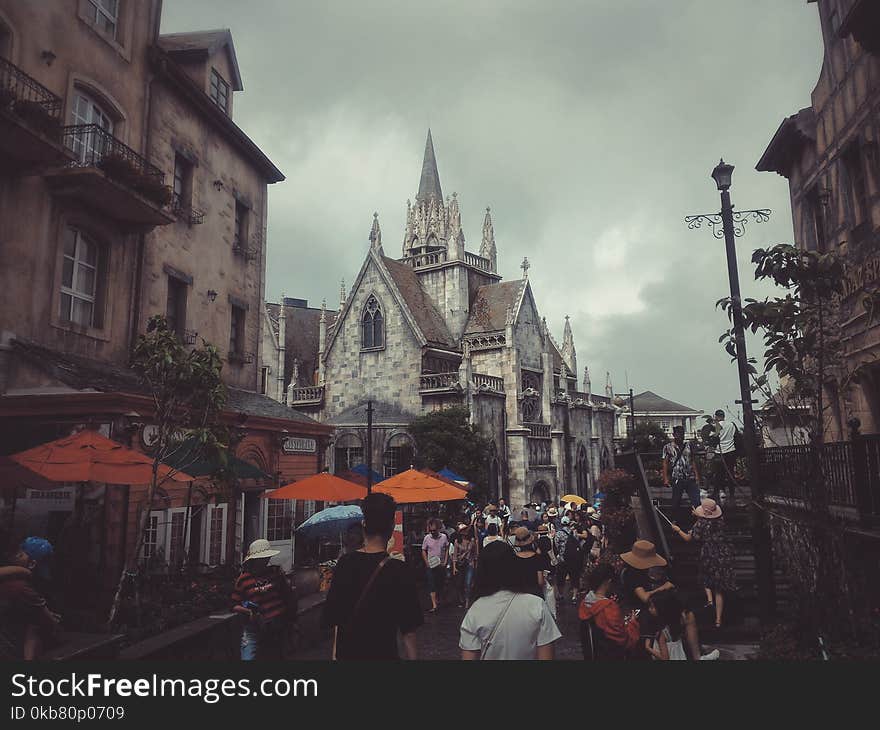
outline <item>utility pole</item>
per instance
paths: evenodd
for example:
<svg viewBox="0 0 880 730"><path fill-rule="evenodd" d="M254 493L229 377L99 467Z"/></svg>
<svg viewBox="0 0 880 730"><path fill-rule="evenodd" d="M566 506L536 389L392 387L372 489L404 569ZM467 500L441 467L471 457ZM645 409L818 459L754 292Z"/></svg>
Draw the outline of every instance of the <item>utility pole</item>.
<svg viewBox="0 0 880 730"><path fill-rule="evenodd" d="M367 405L367 437L366 441L367 457L366 461L367 471L367 495L370 495L372 490L373 476L372 428L373 408L372 400L368 400Z"/></svg>

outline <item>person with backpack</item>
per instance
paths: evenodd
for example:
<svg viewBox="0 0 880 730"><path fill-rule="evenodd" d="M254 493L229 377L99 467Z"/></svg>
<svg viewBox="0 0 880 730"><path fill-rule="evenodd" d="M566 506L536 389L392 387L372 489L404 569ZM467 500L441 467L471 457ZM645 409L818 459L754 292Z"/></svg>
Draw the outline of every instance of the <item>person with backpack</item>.
<svg viewBox="0 0 880 730"><path fill-rule="evenodd" d="M570 596L572 604L576 603L581 573L583 566L583 554L581 550L581 539L578 534L579 528L576 523L570 523L558 529L556 538L557 556L561 562L557 567L557 587L560 600L564 600L565 592L565 581L567 576L570 580Z"/></svg>
<svg viewBox="0 0 880 730"><path fill-rule="evenodd" d="M719 441L718 450L721 459L719 473L720 478L716 483L713 496L716 501L720 501L721 491L725 491L725 496L730 505L734 505L734 494L736 486L735 471L737 452L737 443L741 438L738 428L733 422L725 420L725 412L720 409L715 411L716 427ZM700 505L694 505L695 508Z"/></svg>
<svg viewBox="0 0 880 730"><path fill-rule="evenodd" d="M699 482L700 478L699 471L694 456L694 450L691 442L686 442L684 436L684 427L679 425L673 428L673 440L665 445L662 452L662 472L663 482L666 487L672 486L672 510L678 510L682 494L686 492L691 502L691 508L699 507L700 501Z"/></svg>
<svg viewBox="0 0 880 730"><path fill-rule="evenodd" d="M638 611L633 611L625 617L618 603L611 596L611 585L615 575L612 565L604 563L595 567L591 572L588 579L589 591L579 605L578 614L581 624L581 638L584 658L588 660L609 659L624 659L635 650L638 645L640 636L640 627L637 619Z"/></svg>

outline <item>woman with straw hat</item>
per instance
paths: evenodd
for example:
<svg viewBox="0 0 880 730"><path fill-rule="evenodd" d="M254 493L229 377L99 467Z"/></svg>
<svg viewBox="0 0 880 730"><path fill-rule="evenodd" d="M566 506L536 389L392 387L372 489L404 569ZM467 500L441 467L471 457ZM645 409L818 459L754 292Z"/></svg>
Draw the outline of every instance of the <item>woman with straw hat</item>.
<svg viewBox="0 0 880 730"><path fill-rule="evenodd" d="M514 548L516 555L519 572L522 577L523 590L530 592L539 597L544 597L545 570L549 570L550 566L549 557L538 553L535 548L535 537L527 527L519 527L514 530Z"/></svg>
<svg viewBox="0 0 880 730"><path fill-rule="evenodd" d="M678 525L673 525L673 531L686 541L696 540L701 543L699 566L700 578L706 593L707 607L715 607L715 628L721 628L725 595L736 589L733 548L725 533L721 507L712 499L703 499L699 507L692 511L697 519L689 533L685 533Z"/></svg>

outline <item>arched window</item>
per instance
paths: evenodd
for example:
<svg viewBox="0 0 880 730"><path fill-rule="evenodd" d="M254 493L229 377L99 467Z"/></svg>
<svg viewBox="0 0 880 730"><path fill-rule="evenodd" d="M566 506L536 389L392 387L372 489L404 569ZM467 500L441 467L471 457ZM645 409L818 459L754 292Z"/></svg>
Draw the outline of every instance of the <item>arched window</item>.
<svg viewBox="0 0 880 730"><path fill-rule="evenodd" d="M94 164L106 153L108 145L108 135L113 135L114 129L113 117L107 107L98 102L94 97L81 88L75 87L73 102L71 109L72 124L80 128L73 136L72 149L82 164Z"/></svg>
<svg viewBox="0 0 880 730"><path fill-rule="evenodd" d="M412 442L409 436L403 433L399 433L393 435L389 440L383 455L383 461L384 477L387 478L406 470L412 465L413 449Z"/></svg>
<svg viewBox="0 0 880 730"><path fill-rule="evenodd" d="M380 348L384 346L384 320L379 302L372 294L367 301L362 318L362 349L367 349Z"/></svg>
<svg viewBox="0 0 880 730"><path fill-rule="evenodd" d="M335 455L334 464L335 473L339 474L354 467L364 463L364 447L359 437L353 432L343 433L338 437L334 446Z"/></svg>
<svg viewBox="0 0 880 730"><path fill-rule="evenodd" d="M576 466L577 490L577 495L587 498L589 481L588 479L589 465L587 453L585 448L582 444L578 451Z"/></svg>

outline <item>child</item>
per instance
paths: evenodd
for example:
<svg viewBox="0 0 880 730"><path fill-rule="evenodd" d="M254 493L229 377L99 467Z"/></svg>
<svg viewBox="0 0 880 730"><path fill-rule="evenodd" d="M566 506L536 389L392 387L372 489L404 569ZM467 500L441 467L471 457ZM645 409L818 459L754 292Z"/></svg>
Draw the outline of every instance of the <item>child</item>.
<svg viewBox="0 0 880 730"><path fill-rule="evenodd" d="M241 647L241 661L251 661L271 650L279 654L284 644L285 630L290 619L295 617L295 612L291 612L292 592L279 566L269 566L270 559L281 552L273 549L267 539L259 539L251 543L232 594L232 611L247 618L242 630Z"/></svg>
<svg viewBox="0 0 880 730"><path fill-rule="evenodd" d="M674 590L670 590L653 594L648 604L648 611L653 620L655 629L653 637L645 638L644 647L648 654L657 660L687 660L682 638L682 614L684 609Z"/></svg>
<svg viewBox="0 0 880 730"><path fill-rule="evenodd" d="M53 552L52 545L45 539L30 536L21 545L10 561L10 565L0 568L0 605L6 604L7 608L3 618L7 629L12 629L10 638L16 643L19 638L23 641L22 655L24 660L34 660L38 658L46 643L50 641L60 622L60 616L49 610L45 596L36 586L36 576L47 577L49 560Z"/></svg>

